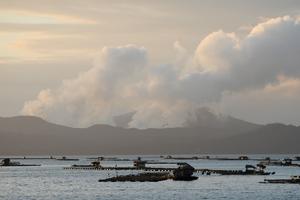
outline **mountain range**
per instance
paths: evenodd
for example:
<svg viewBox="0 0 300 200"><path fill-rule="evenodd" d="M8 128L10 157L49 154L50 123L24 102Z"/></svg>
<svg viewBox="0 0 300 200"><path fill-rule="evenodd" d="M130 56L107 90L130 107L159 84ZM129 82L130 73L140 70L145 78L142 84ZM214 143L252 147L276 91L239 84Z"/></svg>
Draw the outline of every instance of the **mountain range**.
<svg viewBox="0 0 300 200"><path fill-rule="evenodd" d="M218 116L206 110L200 110L197 114L193 121L187 121L183 127L138 129L134 128L127 128L100 124L85 128L75 128L54 124L37 117L27 116L21 116L5 118L0 118L0 155L85 155L92 154L96 155L119 154L205 154L214 153L223 154L232 153L236 154L259 153L300 153L300 145L297 144L300 140L300 126L286 125L278 123L262 125L252 123L228 116Z"/></svg>

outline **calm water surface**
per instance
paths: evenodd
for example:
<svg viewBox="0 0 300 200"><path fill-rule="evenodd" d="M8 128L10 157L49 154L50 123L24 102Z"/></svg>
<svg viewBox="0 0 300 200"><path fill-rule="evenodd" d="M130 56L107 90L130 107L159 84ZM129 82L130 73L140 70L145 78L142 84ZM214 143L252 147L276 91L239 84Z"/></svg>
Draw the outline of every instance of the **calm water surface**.
<svg viewBox="0 0 300 200"><path fill-rule="evenodd" d="M60 200L106 199L110 200L117 199L176 199L180 200L184 199L188 200L203 199L263 199L267 200L282 199L300 199L300 185L278 184L259 184L265 178L289 178L290 175L300 175L300 167L268 167L267 170L276 172L276 174L271 176L225 176L213 175L209 176L198 174L199 179L195 181L187 182L174 181L170 180L154 183L145 182L141 183L135 182L115 183L100 183L96 181L101 178L105 178L123 174L136 173L136 171L119 172L111 171L104 171L64 170L63 167L75 164L89 164L90 160L87 160L87 156L78 156L80 161L31 160L18 160L23 163L43 164L39 167L0 167L0 200L45 200L62 199ZM244 169L245 164L257 164L257 161L224 161L202 160L187 160L186 161L196 168L231 169ZM112 166L131 166L133 162L119 162L108 161L100 163L103 165ZM292 155L271 155L272 158L294 157ZM160 160L159 156L146 156L145 159L154 160ZM263 158L267 155L249 155L251 158L256 157ZM124 158L136 158L136 156L117 156Z"/></svg>

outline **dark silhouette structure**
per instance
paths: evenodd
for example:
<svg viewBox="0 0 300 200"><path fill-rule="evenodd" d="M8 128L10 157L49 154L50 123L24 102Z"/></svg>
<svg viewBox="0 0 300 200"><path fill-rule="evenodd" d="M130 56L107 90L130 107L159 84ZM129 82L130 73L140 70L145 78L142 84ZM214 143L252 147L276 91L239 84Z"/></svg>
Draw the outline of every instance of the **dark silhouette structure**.
<svg viewBox="0 0 300 200"><path fill-rule="evenodd" d="M185 180L183 181L195 180L199 178L195 176L192 176L195 170L196 169L187 163L178 163L179 167L178 168L173 170L173 176L174 174L173 180Z"/></svg>

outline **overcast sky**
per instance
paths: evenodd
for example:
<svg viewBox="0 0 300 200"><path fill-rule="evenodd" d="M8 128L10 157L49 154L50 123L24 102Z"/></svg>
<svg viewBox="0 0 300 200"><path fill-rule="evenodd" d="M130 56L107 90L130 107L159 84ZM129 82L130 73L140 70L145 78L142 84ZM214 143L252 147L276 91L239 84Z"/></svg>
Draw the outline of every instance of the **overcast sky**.
<svg viewBox="0 0 300 200"><path fill-rule="evenodd" d="M300 125L300 17L300 0L254 0L250 1L234 0L145 1L57 0L0 0L0 116L29 115L36 115L57 123L73 126L88 126L95 123L113 123L113 116L135 111L130 127L148 127L175 126L182 123L194 108L205 106L210 106L219 112L257 123L281 122Z"/></svg>

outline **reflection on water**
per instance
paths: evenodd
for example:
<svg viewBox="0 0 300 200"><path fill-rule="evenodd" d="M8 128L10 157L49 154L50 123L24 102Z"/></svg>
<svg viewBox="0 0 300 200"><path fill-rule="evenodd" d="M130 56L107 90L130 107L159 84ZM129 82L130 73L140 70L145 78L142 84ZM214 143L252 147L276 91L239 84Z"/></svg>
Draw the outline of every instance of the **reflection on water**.
<svg viewBox="0 0 300 200"><path fill-rule="evenodd" d="M19 160L23 163L38 164L43 164L39 167L0 167L0 199L16 200L51 199L75 200L90 199L181 199L273 199L300 199L300 192L299 185L263 184L258 184L267 176L222 176L218 175L204 176L200 174L194 174L200 177L199 179L191 182L183 182L170 180L154 183L141 182L109 183L102 183L96 182L100 179L130 173L136 173L136 171L101 171L63 170L63 167L69 166L73 164L87 164L91 161L85 158L92 156L80 156L80 161L35 160ZM225 161L203 160L187 160L187 162L196 168L229 169L243 169L246 164L256 165L257 161ZM274 171L277 173L267 178L287 178L291 175L300 175L300 167L274 167L267 167L267 171ZM133 162L125 161L118 162L114 161L104 161L100 164L110 166L131 166ZM295 155L271 155L272 158L279 158L292 157ZM146 159L153 160L160 160L159 156L147 156ZM254 157L263 158L267 155L248 155L252 158ZM119 157L132 159L136 158L136 156L119 156Z"/></svg>

